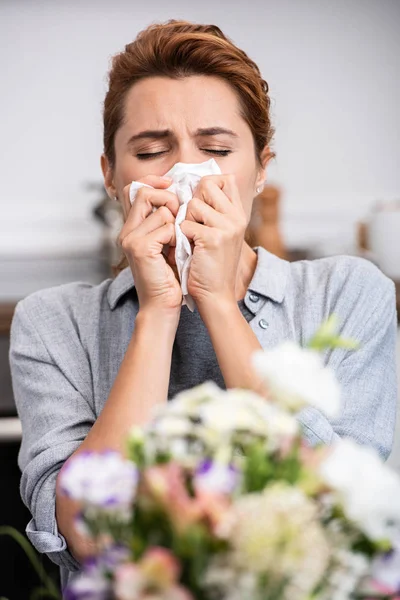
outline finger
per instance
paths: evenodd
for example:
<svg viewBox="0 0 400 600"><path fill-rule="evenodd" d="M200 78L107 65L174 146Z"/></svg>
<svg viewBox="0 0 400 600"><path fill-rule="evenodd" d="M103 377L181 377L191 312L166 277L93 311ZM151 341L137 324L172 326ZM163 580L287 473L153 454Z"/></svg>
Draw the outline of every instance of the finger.
<svg viewBox="0 0 400 600"><path fill-rule="evenodd" d="M167 223L157 229L156 229L143 238L138 238L133 231L123 239L121 245L124 251L133 250L134 256L137 258L152 256L154 256L161 253L165 245L173 244L175 237L175 226L171 223Z"/></svg>
<svg viewBox="0 0 400 600"><path fill-rule="evenodd" d="M207 248L220 246L221 240L221 230L211 228L205 225L192 221L184 220L180 226L183 233L188 239L189 241L194 243L194 246L202 245Z"/></svg>
<svg viewBox="0 0 400 600"><path fill-rule="evenodd" d="M240 198L235 176L231 174L224 174L220 175L211 175L202 177L195 191L194 196L202 198L207 204L209 204L219 212L229 212L231 205L242 208L242 204Z"/></svg>
<svg viewBox="0 0 400 600"><path fill-rule="evenodd" d="M167 207L174 216L175 217L179 208L179 200L175 194L166 190L160 190L144 187L138 191L137 196L127 215L125 224L129 230L135 229L137 227L152 213L154 208L159 208L163 206Z"/></svg>
<svg viewBox="0 0 400 600"><path fill-rule="evenodd" d="M159 190L149 187L142 187L137 191L136 198L132 205L138 204L142 204L146 206L146 208L150 207L151 209L160 207L161 206L166 206L172 213L175 217L179 209L179 201L177 195L170 191L166 190Z"/></svg>
<svg viewBox="0 0 400 600"><path fill-rule="evenodd" d="M143 183L157 189L165 189L169 187L172 183L172 178L164 176L151 175L147 175L137 180L138 182Z"/></svg>
<svg viewBox="0 0 400 600"><path fill-rule="evenodd" d="M193 221L210 227L221 228L226 228L229 224L227 220L226 213L222 214L204 202L204 201L194 197L187 205L186 220Z"/></svg>
<svg viewBox="0 0 400 600"><path fill-rule="evenodd" d="M135 233L138 237L147 235L162 226L169 223L174 224L175 222L175 218L171 212L166 206L162 206L152 213L135 229Z"/></svg>
<svg viewBox="0 0 400 600"><path fill-rule="evenodd" d="M139 202L148 202L150 205L159 206L167 202L171 205L169 207L172 212L177 212L179 205L179 201L176 194L165 189L158 189L146 184L146 185L137 190L135 199L132 206ZM130 193L131 183L123 189L124 199L128 201L129 206L131 205L130 198ZM163 198L165 195L165 202L157 198Z"/></svg>
<svg viewBox="0 0 400 600"><path fill-rule="evenodd" d="M146 238L149 244L159 244L159 250L161 251L165 245L173 245L175 242L175 229L174 225L170 223L166 223L161 227L150 233Z"/></svg>

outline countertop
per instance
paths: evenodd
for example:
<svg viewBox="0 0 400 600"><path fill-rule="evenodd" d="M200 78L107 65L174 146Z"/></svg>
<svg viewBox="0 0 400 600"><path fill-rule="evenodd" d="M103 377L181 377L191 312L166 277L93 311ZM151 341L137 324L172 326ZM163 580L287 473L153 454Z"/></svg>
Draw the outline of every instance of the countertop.
<svg viewBox="0 0 400 600"><path fill-rule="evenodd" d="M30 257L0 258L0 334L7 334L15 305L21 299L38 290L71 282L80 281L96 284L111 276L111 269L105 257L89 255L76 255L78 256Z"/></svg>

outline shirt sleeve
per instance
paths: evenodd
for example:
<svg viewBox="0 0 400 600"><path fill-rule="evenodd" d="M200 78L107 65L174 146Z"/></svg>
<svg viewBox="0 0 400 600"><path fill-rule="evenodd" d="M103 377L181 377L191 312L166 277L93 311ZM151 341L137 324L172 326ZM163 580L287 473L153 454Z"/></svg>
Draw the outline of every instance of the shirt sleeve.
<svg viewBox="0 0 400 600"><path fill-rule="evenodd" d="M12 323L9 354L13 391L18 413L22 426L22 440L18 461L22 472L20 489L22 499L33 517L26 528L27 537L40 553L46 553L53 562L71 571L79 570L79 564L68 550L65 538L58 532L55 514L55 494L57 474L64 463L84 440L95 420L95 415L87 399L79 390L79 379L82 373L82 364L88 363L75 328L66 326L67 318L60 310L56 315L47 314L42 303L28 297L17 304ZM46 344L38 331L38 326L43 322L51 334Z"/></svg>
<svg viewBox="0 0 400 600"><path fill-rule="evenodd" d="M342 412L336 420L329 420L321 412L309 407L299 413L298 418L303 425L307 439L312 443L322 442L330 444L340 437L349 437L361 444L374 447L384 459L388 458L392 448L396 418L397 395L396 351L397 329L396 296L394 283L372 264L360 258L351 263L353 270L347 284L338 296L330 312L336 313L343 326L341 334L346 337L350 337L359 343L359 348L355 351L347 351L336 349L328 353L327 363L334 369L340 385L342 394Z"/></svg>

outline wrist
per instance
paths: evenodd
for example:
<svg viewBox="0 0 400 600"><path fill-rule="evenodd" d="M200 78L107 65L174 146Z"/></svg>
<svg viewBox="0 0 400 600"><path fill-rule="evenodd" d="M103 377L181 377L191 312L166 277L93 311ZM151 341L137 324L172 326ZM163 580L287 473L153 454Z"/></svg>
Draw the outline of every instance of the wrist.
<svg viewBox="0 0 400 600"><path fill-rule="evenodd" d="M201 317L205 323L211 321L221 322L221 320L230 319L237 316L242 316L235 298L219 297L211 297L211 296L198 303L197 301L197 307Z"/></svg>
<svg viewBox="0 0 400 600"><path fill-rule="evenodd" d="M174 337L179 323L181 308L177 309L157 309L148 307L139 310L135 320L135 329L140 330L147 330L145 331L153 330L160 334L165 335L169 334Z"/></svg>

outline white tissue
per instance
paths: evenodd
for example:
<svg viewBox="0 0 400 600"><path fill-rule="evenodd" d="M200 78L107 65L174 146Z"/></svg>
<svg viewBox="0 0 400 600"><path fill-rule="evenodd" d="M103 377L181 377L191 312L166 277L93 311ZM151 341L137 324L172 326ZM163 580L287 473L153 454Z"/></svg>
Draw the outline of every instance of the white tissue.
<svg viewBox="0 0 400 600"><path fill-rule="evenodd" d="M175 222L176 241L175 258L178 273L181 285L183 298L182 303L187 305L189 309L193 312L195 305L193 298L189 295L187 285L188 275L192 254L190 243L188 239L182 232L180 226L186 217L187 207L188 202L192 199L194 191L200 179L206 175L221 174L221 171L216 161L213 158L205 162L197 164L176 163L165 175L171 177L173 182L167 190L176 194L180 205ZM132 181L130 188L130 201L132 205L138 191L141 187L152 187L143 183Z"/></svg>

